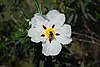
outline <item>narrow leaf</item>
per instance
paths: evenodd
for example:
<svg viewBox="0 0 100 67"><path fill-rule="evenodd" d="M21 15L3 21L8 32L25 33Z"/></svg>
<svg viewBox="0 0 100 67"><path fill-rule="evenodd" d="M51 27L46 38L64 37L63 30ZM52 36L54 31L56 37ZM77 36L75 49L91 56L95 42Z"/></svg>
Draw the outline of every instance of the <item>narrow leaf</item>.
<svg viewBox="0 0 100 67"><path fill-rule="evenodd" d="M71 22L73 19L74 15L72 14L69 18L67 22L67 23L71 23Z"/></svg>
<svg viewBox="0 0 100 67"><path fill-rule="evenodd" d="M85 6L82 0L81 1L81 8L84 15L87 20L88 18L88 17L85 11Z"/></svg>
<svg viewBox="0 0 100 67"><path fill-rule="evenodd" d="M38 0L34 0L34 3L39 13L41 13L41 4L39 4Z"/></svg>
<svg viewBox="0 0 100 67"><path fill-rule="evenodd" d="M93 19L91 20L96 21L96 19L89 13L86 14L91 18L89 19Z"/></svg>

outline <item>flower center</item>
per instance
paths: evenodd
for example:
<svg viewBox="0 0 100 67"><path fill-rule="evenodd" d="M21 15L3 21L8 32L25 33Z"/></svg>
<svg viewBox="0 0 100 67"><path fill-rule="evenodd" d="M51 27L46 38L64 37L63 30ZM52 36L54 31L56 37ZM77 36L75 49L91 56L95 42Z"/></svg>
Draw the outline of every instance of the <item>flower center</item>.
<svg viewBox="0 0 100 67"><path fill-rule="evenodd" d="M48 28L47 27L43 25L44 30L45 28L44 34L41 34L42 37L50 38L49 39L50 44L52 40L55 39L55 36L59 36L61 34L57 33L56 34L55 28L54 30L55 25L52 25L52 27Z"/></svg>
<svg viewBox="0 0 100 67"><path fill-rule="evenodd" d="M56 33L56 32L54 28L47 28L45 31L45 36L48 38L54 38L54 36Z"/></svg>

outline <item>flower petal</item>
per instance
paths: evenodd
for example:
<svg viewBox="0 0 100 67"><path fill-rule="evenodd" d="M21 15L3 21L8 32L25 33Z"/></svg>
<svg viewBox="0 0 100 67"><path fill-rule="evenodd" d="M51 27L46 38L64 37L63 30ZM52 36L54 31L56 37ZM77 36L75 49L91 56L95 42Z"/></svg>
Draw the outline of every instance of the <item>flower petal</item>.
<svg viewBox="0 0 100 67"><path fill-rule="evenodd" d="M60 43L65 44L69 44L72 40L71 36L70 38L71 34L71 26L67 24L64 24L62 27L56 30L60 35L61 36L56 36L56 38Z"/></svg>
<svg viewBox="0 0 100 67"><path fill-rule="evenodd" d="M63 44L69 44L72 40L73 39L69 37L65 37L60 35L61 36L56 37L57 41L58 41Z"/></svg>
<svg viewBox="0 0 100 67"><path fill-rule="evenodd" d="M42 52L44 55L49 56L49 55L54 56L59 54L62 48L61 44L58 42L60 41L54 40L50 43L48 39L47 42L42 44L43 47Z"/></svg>
<svg viewBox="0 0 100 67"><path fill-rule="evenodd" d="M60 52L62 48L62 47L59 41L55 40L53 40L50 45L50 55L58 55Z"/></svg>
<svg viewBox="0 0 100 67"><path fill-rule="evenodd" d="M34 27L32 28L37 27L41 26L47 22L47 20L45 20L41 14L37 13L36 13L29 23L30 26L31 24L31 27Z"/></svg>
<svg viewBox="0 0 100 67"><path fill-rule="evenodd" d="M40 30L37 28L30 28L28 32L28 36L32 37L31 40L31 41L36 42L45 41L47 39L42 38L41 35L42 32L40 28Z"/></svg>
<svg viewBox="0 0 100 67"><path fill-rule="evenodd" d="M37 43L41 41L41 38L39 37L32 37L31 40L32 42L36 42Z"/></svg>
<svg viewBox="0 0 100 67"><path fill-rule="evenodd" d="M60 34L66 37L70 37L71 35L71 26L67 24L64 24L61 28L57 29L57 32L60 32Z"/></svg>
<svg viewBox="0 0 100 67"><path fill-rule="evenodd" d="M61 26L64 24L65 20L65 15L61 13L60 13L56 10L52 10L48 12L47 16L50 21L54 24Z"/></svg>
<svg viewBox="0 0 100 67"><path fill-rule="evenodd" d="M33 37L38 35L36 34L39 34L37 30L37 28L30 28L28 31L28 36Z"/></svg>
<svg viewBox="0 0 100 67"><path fill-rule="evenodd" d="M49 47L50 45L47 41L46 43L42 43L42 52L45 56L49 56L50 52L49 54Z"/></svg>

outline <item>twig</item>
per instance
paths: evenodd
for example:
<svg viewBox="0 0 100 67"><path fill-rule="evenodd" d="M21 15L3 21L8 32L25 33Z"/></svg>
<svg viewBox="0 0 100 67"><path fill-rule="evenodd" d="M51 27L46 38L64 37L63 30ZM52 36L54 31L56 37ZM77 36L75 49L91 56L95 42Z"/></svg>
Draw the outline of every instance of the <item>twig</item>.
<svg viewBox="0 0 100 67"><path fill-rule="evenodd" d="M86 24L86 22L83 26L86 28L93 38L93 35L90 29ZM92 42L94 42L94 40L95 39L91 38Z"/></svg>
<svg viewBox="0 0 100 67"><path fill-rule="evenodd" d="M90 29L86 24L86 22L83 26L86 28L91 35L92 37L93 35L97 38L100 39L100 36L99 36L92 31Z"/></svg>
<svg viewBox="0 0 100 67"><path fill-rule="evenodd" d="M100 43L96 42L88 41L83 39L73 38L73 40L77 40L83 42L94 44L99 45L100 47Z"/></svg>
<svg viewBox="0 0 100 67"><path fill-rule="evenodd" d="M92 33L96 38L100 39L100 36L99 36L93 32Z"/></svg>
<svg viewBox="0 0 100 67"><path fill-rule="evenodd" d="M88 38L93 39L99 42L100 42L100 40L92 36L87 35L85 34L74 32L71 33L79 36L83 36Z"/></svg>

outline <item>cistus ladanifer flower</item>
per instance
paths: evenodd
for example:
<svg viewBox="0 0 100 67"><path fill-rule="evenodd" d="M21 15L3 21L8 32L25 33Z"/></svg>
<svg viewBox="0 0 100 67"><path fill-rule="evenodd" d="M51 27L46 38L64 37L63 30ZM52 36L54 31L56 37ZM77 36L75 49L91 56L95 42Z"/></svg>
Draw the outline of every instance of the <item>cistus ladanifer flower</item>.
<svg viewBox="0 0 100 67"><path fill-rule="evenodd" d="M31 27L28 31L28 36L31 37L31 41L38 43L38 42L42 42L42 53L46 56L54 56L59 54L62 48L62 44L65 45L63 44L68 44L72 41L71 34L71 26L67 24L64 24L65 20L65 15L56 10L51 10L46 14L48 15L42 15L38 13L36 13L29 23L31 26Z"/></svg>

